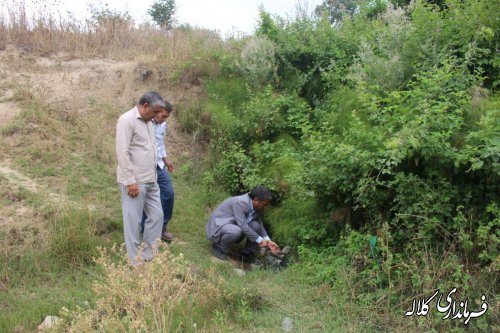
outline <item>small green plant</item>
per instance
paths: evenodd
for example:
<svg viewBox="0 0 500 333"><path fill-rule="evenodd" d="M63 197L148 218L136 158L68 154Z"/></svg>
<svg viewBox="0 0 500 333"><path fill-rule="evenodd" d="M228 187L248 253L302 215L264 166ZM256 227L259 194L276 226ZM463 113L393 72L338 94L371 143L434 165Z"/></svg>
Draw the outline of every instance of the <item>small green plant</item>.
<svg viewBox="0 0 500 333"><path fill-rule="evenodd" d="M227 316L226 313L217 309L214 312L214 314L212 320L214 324L219 330L223 328L224 327L227 320Z"/></svg>

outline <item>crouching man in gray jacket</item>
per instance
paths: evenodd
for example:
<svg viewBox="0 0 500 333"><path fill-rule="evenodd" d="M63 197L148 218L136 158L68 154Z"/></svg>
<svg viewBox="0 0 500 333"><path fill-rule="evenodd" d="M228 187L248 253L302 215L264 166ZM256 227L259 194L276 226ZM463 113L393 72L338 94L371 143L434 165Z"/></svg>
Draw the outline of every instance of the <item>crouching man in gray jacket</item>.
<svg viewBox="0 0 500 333"><path fill-rule="evenodd" d="M269 190L264 187L260 186L253 189L248 193L238 196L230 197L220 204L212 213L206 225L206 230L207 236L211 243L214 256L222 260L226 260L232 245L239 242L246 237L246 244L241 253L241 259L247 262L254 262L256 252L261 248L267 247L272 253L279 253L279 248L277 244L271 241L264 227L261 217L262 212L270 203L272 196Z"/></svg>

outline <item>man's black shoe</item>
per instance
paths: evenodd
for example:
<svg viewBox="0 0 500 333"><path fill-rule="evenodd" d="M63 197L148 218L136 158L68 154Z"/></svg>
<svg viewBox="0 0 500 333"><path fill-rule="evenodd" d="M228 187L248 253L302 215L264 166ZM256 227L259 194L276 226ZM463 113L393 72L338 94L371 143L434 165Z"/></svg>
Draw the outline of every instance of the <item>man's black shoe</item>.
<svg viewBox="0 0 500 333"><path fill-rule="evenodd" d="M218 245L214 244L212 246L213 255L219 259L223 260L227 260L227 255Z"/></svg>
<svg viewBox="0 0 500 333"><path fill-rule="evenodd" d="M245 263L255 263L256 261L256 257L255 253L251 252L243 252L242 251L240 259Z"/></svg>

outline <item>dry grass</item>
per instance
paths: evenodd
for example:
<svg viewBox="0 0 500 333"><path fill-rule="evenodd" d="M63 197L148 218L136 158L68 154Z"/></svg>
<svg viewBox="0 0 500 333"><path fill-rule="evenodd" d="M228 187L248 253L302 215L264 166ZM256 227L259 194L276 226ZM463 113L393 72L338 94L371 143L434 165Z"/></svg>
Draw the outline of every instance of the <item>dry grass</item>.
<svg viewBox="0 0 500 333"><path fill-rule="evenodd" d="M200 90L198 74L218 70L210 61L203 62L204 56L223 47L224 43L217 35L202 30L162 32L150 26L135 26L131 21L119 19L80 23L47 14L29 16L23 5L12 1L7 14L0 17L0 83L2 90L0 137L0 166L6 171L8 166L34 183L32 191L24 181L20 184L23 197L11 194L14 190L0 196L0 212L12 212L12 219L24 219L21 227L0 230L0 292L5 292L0 303L0 332L33 330L45 315L57 313L61 306L72 308L87 299L92 303L95 296L108 305L117 294L131 292L124 300L130 300L129 316L122 318L123 313L108 313L109 319L98 313L98 324L115 331L114 324L144 327L178 327L195 322L201 330L212 327L212 305L221 299L209 297L215 294L213 287L203 285L207 276L192 276L179 264L158 260L165 266L151 265L142 274L150 274L141 284L106 294L105 289L118 280L109 280L107 275L98 282L104 290L96 286L97 296L90 294L90 274L97 268L88 264L98 243L121 241L119 204L116 200L116 189L113 133L117 117L135 102L145 90L158 90L175 104L195 99ZM194 146L172 127L173 131L169 147L172 156L183 156ZM85 326L85 320L95 312L89 311L78 315L75 325ZM128 296L143 300L149 296L158 298L144 300L146 307L137 309ZM152 76L143 81L137 74L140 68L153 69ZM181 299L181 303L153 303L164 301L170 296ZM141 293L152 284L158 295ZM10 180L0 173L0 184L10 186ZM120 278L127 274L129 268L120 266L114 272L123 272ZM194 92L185 88L184 84L197 84ZM192 57L199 57L198 63L190 63ZM181 280L174 273L184 274ZM206 299L207 306L198 303ZM44 289L53 290L49 296ZM133 323L125 322L133 316Z"/></svg>
<svg viewBox="0 0 500 333"><path fill-rule="evenodd" d="M2 16L0 12L0 50L5 49L7 45L12 44L29 52L45 56L62 52L66 55L79 58L94 57L102 57L149 62L155 59L160 59L169 65L182 63L193 58L193 52L203 53L204 50L217 48L223 44L220 36L212 32L200 29L163 31L148 24L136 25L127 13L101 13L103 16L81 22L59 13L57 16L46 11L45 8L35 9L34 13L29 14L23 1L10 0Z"/></svg>
<svg viewBox="0 0 500 333"><path fill-rule="evenodd" d="M90 21L84 22L72 21L67 17L60 16L56 17L51 14L36 9L34 14L29 14L24 3L12 0L7 7L7 14L0 18L0 30L1 34L0 47L4 48L8 44L13 44L24 49L29 52L41 55L48 55L59 52L64 52L70 55L81 57L102 56L119 56L130 57L131 45L138 43L144 33L151 32L134 29L132 21L121 18L105 20L99 23ZM138 50L145 45L139 44L135 50ZM133 34L129 33L133 30L138 30ZM124 50L130 51L124 54Z"/></svg>
<svg viewBox="0 0 500 333"><path fill-rule="evenodd" d="M64 330L71 332L89 332L93 331L108 332L141 332L214 331L211 319L215 310L223 299L223 295L220 291L220 286L223 281L212 271L205 271L195 270L181 255L173 255L167 246L161 244L159 251L154 261L135 268L130 267L123 260L117 263L112 259L118 257L124 258L124 249L119 250L115 247L109 251L103 250L97 264L104 270L103 278L94 284L94 288L98 298L95 306L88 309L81 309L73 313L65 312L70 320Z"/></svg>
<svg viewBox="0 0 500 333"><path fill-rule="evenodd" d="M200 109L200 100L205 99L203 85L205 78L215 78L227 61L239 53L239 40L229 38L225 41L217 34L211 31L202 29L175 29L166 32L148 24L137 25L124 13L106 13L100 17L82 22L61 15L57 16L43 9L29 13L21 0L9 0L2 16L0 12L0 50L18 50L19 55L13 54L17 59L24 58L21 66L30 67L30 72L39 72L41 67L47 72L36 76L30 75L31 81L25 84L31 87L38 87L35 98L47 101L52 109L60 105L50 95L60 95L73 82L78 82L84 89L88 85L100 85L99 94L105 94L112 90L115 95L130 97L139 93L130 89L126 81L120 77L114 82L107 82L116 78L114 70L127 74L132 72L122 64L109 63L103 71L101 64L96 65L102 72L98 72L86 60L100 58L109 62L130 61L130 66L134 66L134 77L141 81L133 87L141 86L140 90L167 90L166 98L173 103L178 124L192 136L194 141L198 140ZM88 108L87 101L91 99L103 99L84 92L71 97L79 103L72 106L77 109ZM40 88L39 80L44 80L45 73L52 75L50 84ZM80 81L81 76L88 78L89 82ZM44 89L48 90L44 95L39 92ZM81 61L80 65L76 66L76 61ZM126 101L131 106L133 101Z"/></svg>

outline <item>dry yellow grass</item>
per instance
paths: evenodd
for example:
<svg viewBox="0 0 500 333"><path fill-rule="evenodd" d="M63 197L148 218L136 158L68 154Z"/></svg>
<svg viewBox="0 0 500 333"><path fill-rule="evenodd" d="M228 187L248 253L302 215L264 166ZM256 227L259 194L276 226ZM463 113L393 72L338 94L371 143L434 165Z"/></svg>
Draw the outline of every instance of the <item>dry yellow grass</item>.
<svg viewBox="0 0 500 333"><path fill-rule="evenodd" d="M206 271L196 270L181 255L173 255L167 246L160 244L160 251L153 261L137 268L132 268L124 262L115 263L111 258L117 256L124 257L124 251L114 248L109 251L102 250L101 256L97 261L98 265L103 268L104 276L95 283L94 289L98 297L95 307L78 310L72 314L68 313L69 325L66 330L70 332L89 332L93 331L114 332L124 332L135 331L140 332L155 331L159 332L176 331L204 331L213 332L212 314L223 301L224 294L220 292L223 281L214 271Z"/></svg>
<svg viewBox="0 0 500 333"><path fill-rule="evenodd" d="M31 53L45 56L63 52L66 56L78 58L95 57L103 57L124 60L124 59L147 62L160 60L166 65L178 64L193 58L193 54L201 54L205 50L223 47L223 43L220 36L212 32L201 29L186 29L166 31L157 28L149 24L136 25L126 13L101 13L102 17L81 22L61 14L57 16L41 8L28 13L24 3L14 0L10 0L5 6L7 10L0 17L0 50L5 48L8 44L13 44Z"/></svg>
<svg viewBox="0 0 500 333"><path fill-rule="evenodd" d="M97 241L105 242L95 233L112 231L120 216L114 169L114 128L118 115L132 106L144 91L157 90L174 104L173 118L170 123L169 151L174 157L189 158L194 145L191 137L186 138L177 128L177 116L203 97L202 78L218 70L218 64L210 57L227 46L218 35L202 30L174 30L166 33L151 26L135 26L127 20L108 20L97 24L80 24L49 16L28 16L24 7L18 4L9 7L8 15L0 18L0 90L0 105L7 105L0 113L0 145L0 184L11 186L11 181L2 175L2 170L13 169L20 179L30 179L34 184L19 182L20 190L8 190L13 193L22 192L26 198L13 205L14 196L0 197L0 215L12 208L29 228L16 227L16 243L9 242L10 221L0 236L0 291L10 291L4 299L15 304L0 319L0 329L27 331L36 327L40 315L54 314L54 303L61 307L61 300L49 300L41 294L30 295L30 287L51 286L56 296L70 296L75 293L78 304L87 299L88 286L52 287L51 280L58 280L74 267L85 266ZM192 272L192 265L164 250L156 260L141 271L131 273L127 265L110 263L117 254L103 255L98 264L104 270L95 286L95 303L69 314L65 329L76 331L92 331L97 325L108 331L133 329L147 331L152 327L160 331L178 330L216 331L225 324L226 314L213 310L226 308L218 294L218 283L211 271ZM36 245L23 249L18 243L29 232ZM87 214L97 217L90 229L75 228L88 222ZM71 275L90 281L85 268ZM85 237L67 238L63 232L69 232ZM50 204L53 198L60 204L57 208ZM42 267L40 258L50 258ZM14 266L20 273L13 274ZM17 261L11 258L28 258Z"/></svg>

